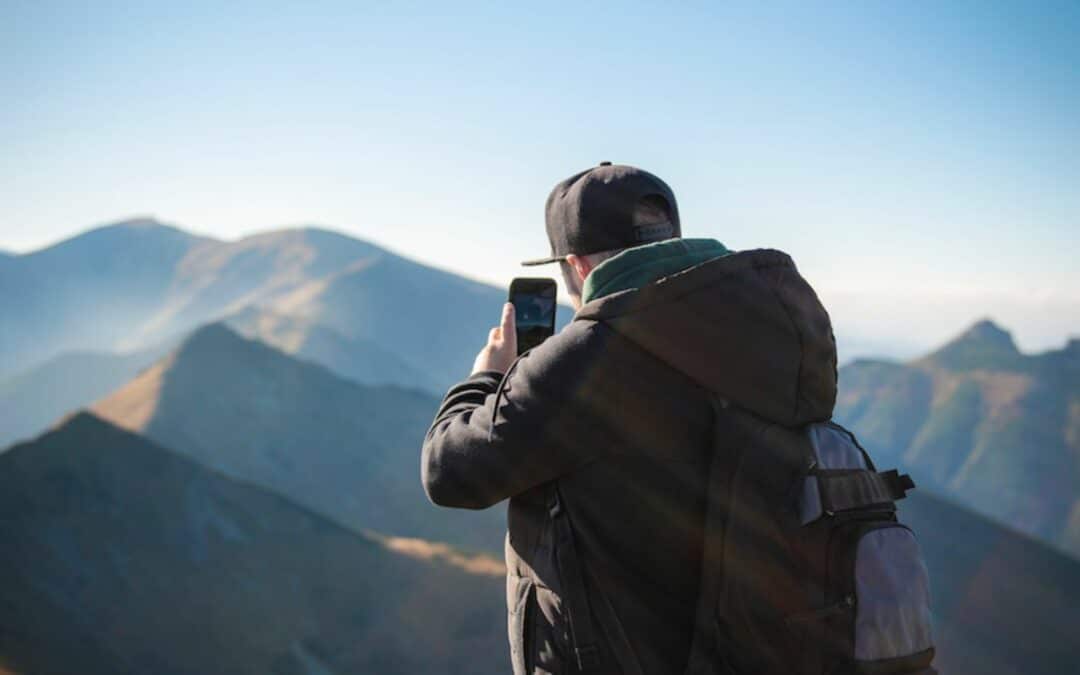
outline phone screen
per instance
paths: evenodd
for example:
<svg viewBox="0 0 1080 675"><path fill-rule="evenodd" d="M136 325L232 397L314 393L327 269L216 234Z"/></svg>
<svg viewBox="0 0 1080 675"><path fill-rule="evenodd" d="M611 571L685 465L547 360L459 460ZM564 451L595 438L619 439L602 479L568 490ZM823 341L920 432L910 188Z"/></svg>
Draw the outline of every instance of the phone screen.
<svg viewBox="0 0 1080 675"><path fill-rule="evenodd" d="M554 333L556 313L556 285L554 279L538 278L517 278L511 283L509 299L515 308L518 355L540 344Z"/></svg>

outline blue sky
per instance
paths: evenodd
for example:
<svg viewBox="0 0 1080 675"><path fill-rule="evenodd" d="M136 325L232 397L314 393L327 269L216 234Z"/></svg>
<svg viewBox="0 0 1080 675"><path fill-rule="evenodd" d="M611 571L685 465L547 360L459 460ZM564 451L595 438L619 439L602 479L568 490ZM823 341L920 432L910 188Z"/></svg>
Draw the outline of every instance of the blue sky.
<svg viewBox="0 0 1080 675"><path fill-rule="evenodd" d="M910 354L989 314L1011 328L1026 349L1056 346L1080 327L1080 91L1080 3L940 3L681 3L678 7L624 3L447 5L328 3L89 3L6 2L0 13L0 248L23 252L105 222L143 213L224 239L286 225L318 223L371 239L418 259L502 285L522 270L515 262L548 251L542 223L543 201L555 181L602 160L636 164L665 177L679 197L685 236L713 236L734 248L775 247L790 251L860 349Z"/></svg>

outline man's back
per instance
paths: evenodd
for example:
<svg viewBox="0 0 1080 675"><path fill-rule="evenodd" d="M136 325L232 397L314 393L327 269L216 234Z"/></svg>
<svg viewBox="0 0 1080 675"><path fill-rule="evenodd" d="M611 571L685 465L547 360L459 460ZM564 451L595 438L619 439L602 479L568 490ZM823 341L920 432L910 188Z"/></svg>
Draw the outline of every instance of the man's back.
<svg viewBox="0 0 1080 675"><path fill-rule="evenodd" d="M777 423L793 426L829 417L835 396L835 348L827 314L786 255L772 250L729 254L721 247L710 252L707 240L668 240L607 261L605 293L586 303L565 330L515 362L507 374L480 373L450 392L424 444L424 479L432 500L449 506L484 507L510 497L507 547L509 624L516 672L576 672L565 578L565 549L553 517L555 495L571 526L589 606L600 632L603 672L621 672L611 645L623 661L627 645L644 673L680 673L685 666L692 637L700 575L705 482L712 445L713 414L709 397L724 398ZM644 270L655 278L638 286Z"/></svg>

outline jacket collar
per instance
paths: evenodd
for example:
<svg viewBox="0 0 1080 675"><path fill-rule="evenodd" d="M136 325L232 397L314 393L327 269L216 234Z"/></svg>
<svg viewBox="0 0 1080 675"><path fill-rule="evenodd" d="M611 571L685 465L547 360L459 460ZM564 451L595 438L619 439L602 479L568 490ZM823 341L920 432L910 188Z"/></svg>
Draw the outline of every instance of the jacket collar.
<svg viewBox="0 0 1080 675"><path fill-rule="evenodd" d="M717 240L705 238L692 239L674 238L628 249L600 263L586 278L582 292L582 303L585 304L592 300L624 290L638 288L656 280L682 271L700 263L729 254L729 250Z"/></svg>

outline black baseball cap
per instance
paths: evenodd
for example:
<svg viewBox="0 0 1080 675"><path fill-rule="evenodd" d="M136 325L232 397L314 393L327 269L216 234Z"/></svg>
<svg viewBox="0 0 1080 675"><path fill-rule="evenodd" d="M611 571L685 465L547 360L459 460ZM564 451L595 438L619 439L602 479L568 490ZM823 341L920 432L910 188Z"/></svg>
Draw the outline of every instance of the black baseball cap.
<svg viewBox="0 0 1080 675"><path fill-rule="evenodd" d="M545 222L552 254L545 258L523 261L521 265L539 265L563 260L567 254L583 255L616 249L621 249L681 236L681 230L675 197L667 184L653 174L631 166L602 162L597 166L576 174L556 185L546 201ZM641 213L648 213L652 216L643 220Z"/></svg>

